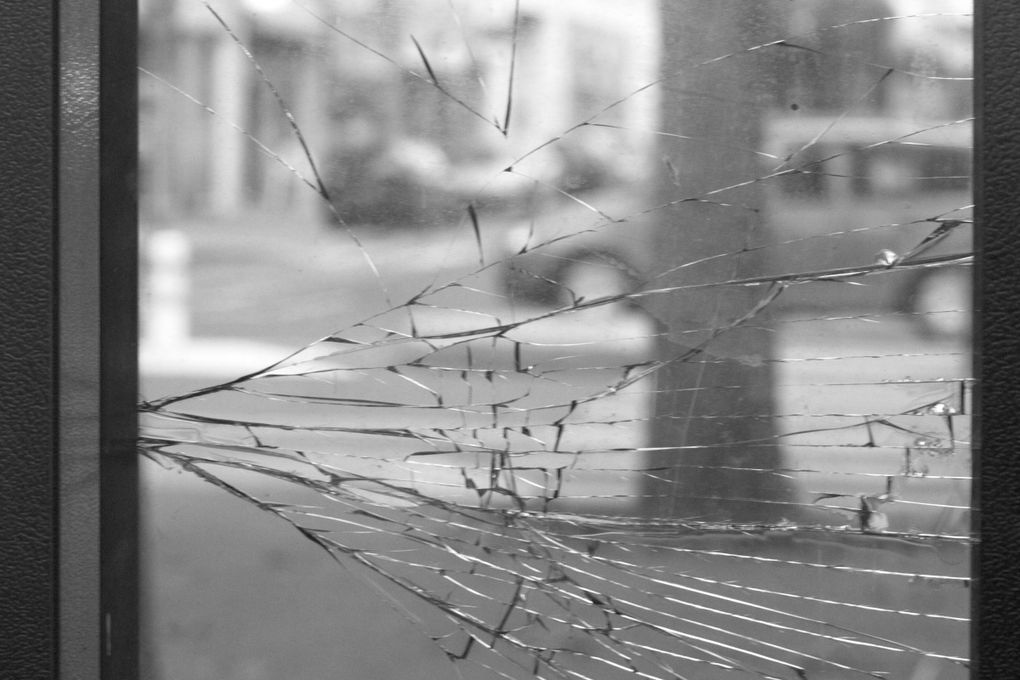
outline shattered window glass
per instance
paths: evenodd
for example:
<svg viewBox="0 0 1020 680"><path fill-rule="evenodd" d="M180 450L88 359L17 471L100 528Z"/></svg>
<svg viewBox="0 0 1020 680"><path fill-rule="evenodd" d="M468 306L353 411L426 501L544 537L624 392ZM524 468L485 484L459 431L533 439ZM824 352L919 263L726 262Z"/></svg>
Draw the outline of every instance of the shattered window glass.
<svg viewBox="0 0 1020 680"><path fill-rule="evenodd" d="M700 0L150 0L141 3L142 454L145 576L144 677L157 679L480 678L901 678L939 680L969 677L972 411L971 9L968 1Z"/></svg>

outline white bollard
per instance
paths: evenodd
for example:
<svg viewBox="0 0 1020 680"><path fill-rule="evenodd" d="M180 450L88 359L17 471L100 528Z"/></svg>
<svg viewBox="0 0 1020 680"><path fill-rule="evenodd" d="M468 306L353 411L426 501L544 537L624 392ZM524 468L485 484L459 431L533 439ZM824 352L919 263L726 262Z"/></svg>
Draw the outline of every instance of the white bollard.
<svg viewBox="0 0 1020 680"><path fill-rule="evenodd" d="M140 244L140 258L144 263L140 300L141 304L139 364L143 381L154 378L202 379L195 387L210 383L204 381L233 379L276 364L293 353L293 349L234 337L193 337L191 326L191 241L183 231L167 229L149 232Z"/></svg>
<svg viewBox="0 0 1020 680"><path fill-rule="evenodd" d="M188 272L191 254L190 244L186 235L178 230L165 229L152 232L144 239L144 257L148 265L149 273L143 287L145 291L141 321L140 338L142 342L162 346L183 345L191 336L189 302L190 290Z"/></svg>

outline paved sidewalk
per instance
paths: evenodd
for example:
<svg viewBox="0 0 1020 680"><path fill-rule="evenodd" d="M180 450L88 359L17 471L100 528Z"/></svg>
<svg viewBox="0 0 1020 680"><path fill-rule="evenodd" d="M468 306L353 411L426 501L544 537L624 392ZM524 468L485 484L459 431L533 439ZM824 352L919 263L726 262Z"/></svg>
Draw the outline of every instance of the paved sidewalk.
<svg viewBox="0 0 1020 680"><path fill-rule="evenodd" d="M145 226L143 234L172 231L182 237L169 239L160 258L173 269L173 250L181 250L178 268L168 274L143 254L143 334L140 360L146 376L178 376L200 380L229 379L266 367L329 334L353 326L406 301L430 285L446 283L478 271L480 264L476 238L470 225L446 226L433 231L359 228L360 248L345 231L308 221L288 224L285 218L259 216L247 221L183 221ZM646 354L652 331L649 321L641 315L607 307L550 318L512 331L513 339L550 346L550 352ZM543 314L549 310L514 305L512 300L499 298L499 271L493 267L469 285L494 291L491 296L457 289L445 292L436 307L415 307L414 316L418 331L435 334L471 329ZM153 314L170 315L170 321L152 322ZM365 259L370 255L378 276Z"/></svg>
<svg viewBox="0 0 1020 680"><path fill-rule="evenodd" d="M477 269L478 255L470 225L462 235L455 226L440 228L431 232L361 228L356 230L361 247L343 230L309 222L286 223L286 219L263 216L247 221L183 221L150 225L147 230L170 229L183 233L191 248L186 272L192 333L199 336L231 336L272 343L304 344L333 331L358 322L403 301L432 282L451 280ZM143 254L142 279L152 271Z"/></svg>

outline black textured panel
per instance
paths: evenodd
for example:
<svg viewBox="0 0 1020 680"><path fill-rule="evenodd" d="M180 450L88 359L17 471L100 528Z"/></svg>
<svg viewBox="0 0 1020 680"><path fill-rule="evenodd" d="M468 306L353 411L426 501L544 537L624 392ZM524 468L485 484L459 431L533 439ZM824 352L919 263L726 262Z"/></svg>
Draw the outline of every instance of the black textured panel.
<svg viewBox="0 0 1020 680"><path fill-rule="evenodd" d="M135 680L138 676L138 583L137 402L137 292L137 114L137 4L132 0L102 0L100 18L100 278L101 458L100 469L102 575L101 596L105 636L101 669L103 680Z"/></svg>
<svg viewBox="0 0 1020 680"><path fill-rule="evenodd" d="M981 313L978 338L979 374L982 382L980 412L979 499L982 545L978 552L976 612L978 617L976 654L979 678L1020 678L1020 645L1017 641L1016 620L1020 605L1020 459L1016 444L1020 439L1020 392L1016 362L1020 354L1020 292L1017 251L1020 230L1020 109L1020 9L1013 0L976 1L979 31L977 105L979 114L978 137L979 292Z"/></svg>
<svg viewBox="0 0 1020 680"><path fill-rule="evenodd" d="M55 118L53 9L48 2L20 2L0 1L0 64L4 64L0 78L0 150L0 228L4 239L0 254L0 422L0 608L0 677L26 679L55 677L55 601L54 376L54 251L53 247Z"/></svg>

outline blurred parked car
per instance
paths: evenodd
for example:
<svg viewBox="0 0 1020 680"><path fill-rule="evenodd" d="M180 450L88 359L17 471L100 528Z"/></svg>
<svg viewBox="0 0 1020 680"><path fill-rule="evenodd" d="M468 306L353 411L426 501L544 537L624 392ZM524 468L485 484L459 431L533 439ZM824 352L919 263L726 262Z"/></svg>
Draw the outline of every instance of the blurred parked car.
<svg viewBox="0 0 1020 680"><path fill-rule="evenodd" d="M894 265L888 273L843 279L833 284L793 286L783 296L786 307L841 311L877 312L892 310L910 313L920 331L933 334L958 335L970 324L966 314L946 311L970 309L971 267L958 265L919 267L895 272L895 265L915 263L941 256L972 253L971 125L965 121L946 124L885 117L781 117L768 120L764 129L764 151L774 157L766 163L766 213L770 272L776 274L824 272L873 264Z"/></svg>
<svg viewBox="0 0 1020 680"><path fill-rule="evenodd" d="M751 247L760 251L767 276L800 275L828 280L790 286L777 302L781 311L810 310L833 314L899 311L911 313L919 331L937 335L957 335L965 332L970 304L971 268L964 265L897 267L929 258L972 252L970 175L971 128L969 123L935 124L884 117L783 117L763 123L763 225ZM573 299L628 292L640 288L651 277L657 222L654 198L639 187L610 185L596 190L553 198L537 205L505 230L505 250L510 259L504 269L505 287L512 297L544 304L565 304ZM890 271L853 275L854 270L883 262Z"/></svg>

